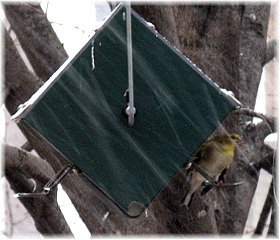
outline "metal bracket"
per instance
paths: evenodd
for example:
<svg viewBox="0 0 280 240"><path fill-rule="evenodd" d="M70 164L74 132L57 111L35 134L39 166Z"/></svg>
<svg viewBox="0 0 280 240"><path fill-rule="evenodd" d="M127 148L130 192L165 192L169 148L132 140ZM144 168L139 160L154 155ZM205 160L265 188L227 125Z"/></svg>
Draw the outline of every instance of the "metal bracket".
<svg viewBox="0 0 280 240"><path fill-rule="evenodd" d="M212 184L215 182L215 179L210 176L204 171L195 163L192 163L192 165L198 173L200 173L206 180Z"/></svg>
<svg viewBox="0 0 280 240"><path fill-rule="evenodd" d="M197 165L198 164L193 163L192 164L197 172L199 172L206 180L207 182L208 180L208 184L213 185L211 186L219 187L219 186L216 182L214 178L210 176ZM227 183L222 185L222 187L227 187L238 186L244 184L244 183L242 180L241 182Z"/></svg>
<svg viewBox="0 0 280 240"><path fill-rule="evenodd" d="M59 171L57 173L52 179L50 179L43 188L43 191L41 192L23 193L18 193L13 196L17 198L30 197L39 197L48 195L62 180L68 173L74 169L74 165L67 165L64 167Z"/></svg>

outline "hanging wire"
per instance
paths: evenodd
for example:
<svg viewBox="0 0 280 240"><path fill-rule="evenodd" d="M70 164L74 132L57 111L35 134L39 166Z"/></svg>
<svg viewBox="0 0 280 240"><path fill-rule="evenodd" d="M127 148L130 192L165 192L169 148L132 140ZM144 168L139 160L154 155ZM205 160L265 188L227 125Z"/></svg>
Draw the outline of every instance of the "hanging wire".
<svg viewBox="0 0 280 240"><path fill-rule="evenodd" d="M134 100L133 71L133 65L132 46L132 36L131 17L131 10L130 1L126 1L126 20L127 40L127 49L128 69L128 83L129 99L128 106L126 109L126 113L128 116L128 123L130 126L134 125L134 117L136 112L136 108L134 106Z"/></svg>

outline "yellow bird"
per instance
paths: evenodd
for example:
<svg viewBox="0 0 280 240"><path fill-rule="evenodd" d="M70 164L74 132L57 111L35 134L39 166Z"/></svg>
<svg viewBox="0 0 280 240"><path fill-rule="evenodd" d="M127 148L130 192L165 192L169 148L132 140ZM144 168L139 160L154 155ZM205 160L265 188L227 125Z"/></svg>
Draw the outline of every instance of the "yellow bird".
<svg viewBox="0 0 280 240"><path fill-rule="evenodd" d="M222 182L227 168L228 168L232 162L234 157L235 147L243 144L243 140L238 134L234 133L230 133L228 134L218 135L209 140L204 143L196 155L195 159L192 165L193 170L191 174L190 186L186 195L182 201L182 205L184 205L188 208L195 193L199 188L204 181L213 179L217 183ZM212 185L208 185L203 190L201 194L203 195L211 189Z"/></svg>

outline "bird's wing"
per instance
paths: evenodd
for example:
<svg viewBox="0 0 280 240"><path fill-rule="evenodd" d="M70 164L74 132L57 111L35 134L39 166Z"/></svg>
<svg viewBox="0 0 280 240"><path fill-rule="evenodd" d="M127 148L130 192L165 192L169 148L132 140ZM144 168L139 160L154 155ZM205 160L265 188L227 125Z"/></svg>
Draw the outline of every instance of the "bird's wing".
<svg viewBox="0 0 280 240"><path fill-rule="evenodd" d="M213 144L209 142L205 142L200 148L197 153L196 152L195 158L193 162L197 164L199 164L202 159L204 159L205 155L206 157L207 152L209 153L211 149L211 144Z"/></svg>

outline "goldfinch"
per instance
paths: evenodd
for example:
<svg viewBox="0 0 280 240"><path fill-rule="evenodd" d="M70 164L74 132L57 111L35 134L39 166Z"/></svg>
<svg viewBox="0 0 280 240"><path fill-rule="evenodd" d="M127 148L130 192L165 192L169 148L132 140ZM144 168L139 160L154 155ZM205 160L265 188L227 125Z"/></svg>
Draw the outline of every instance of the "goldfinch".
<svg viewBox="0 0 280 240"><path fill-rule="evenodd" d="M243 145L243 140L239 135L235 133L230 133L228 134L218 135L209 140L204 143L196 155L192 165L192 170L190 178L190 186L186 195L182 201L182 205L184 205L188 208L195 193L203 183L207 180L213 182L212 179L217 183L222 182L226 171L232 163L234 157L235 149L237 145ZM201 194L203 195L210 190L213 185L208 185L202 190Z"/></svg>

